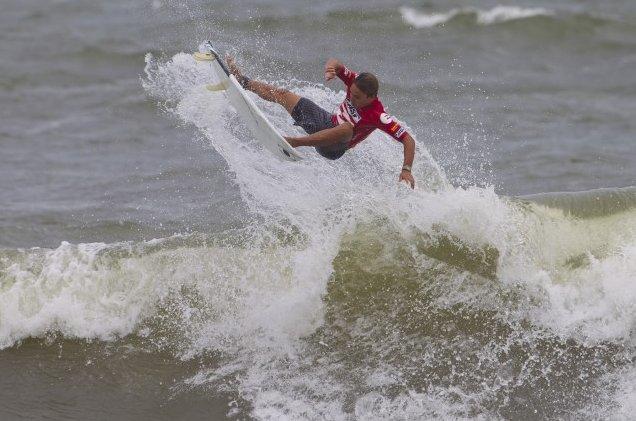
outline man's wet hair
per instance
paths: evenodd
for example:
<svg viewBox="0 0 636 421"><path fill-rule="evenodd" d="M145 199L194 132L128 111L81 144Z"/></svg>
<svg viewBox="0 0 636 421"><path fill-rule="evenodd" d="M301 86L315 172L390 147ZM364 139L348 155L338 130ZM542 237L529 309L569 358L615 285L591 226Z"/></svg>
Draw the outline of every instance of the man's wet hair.
<svg viewBox="0 0 636 421"><path fill-rule="evenodd" d="M378 79L371 73L364 72L359 74L356 78L354 82L358 89L359 89L369 97L377 97L378 93L379 85Z"/></svg>

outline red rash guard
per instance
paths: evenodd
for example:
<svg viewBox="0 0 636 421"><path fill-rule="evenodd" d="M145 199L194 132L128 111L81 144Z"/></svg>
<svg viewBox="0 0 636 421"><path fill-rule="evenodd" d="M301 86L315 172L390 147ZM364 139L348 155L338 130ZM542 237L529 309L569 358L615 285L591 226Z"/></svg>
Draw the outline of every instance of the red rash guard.
<svg viewBox="0 0 636 421"><path fill-rule="evenodd" d="M337 125L347 122L353 124L353 135L347 148L351 148L369 136L375 129L379 129L388 134L396 140L402 142L407 133L404 127L401 126L397 120L386 112L380 100L376 97L371 104L360 109L356 109L350 101L350 88L358 74L343 66L336 74L347 86L346 98L340 106L336 114L332 115L332 122Z"/></svg>

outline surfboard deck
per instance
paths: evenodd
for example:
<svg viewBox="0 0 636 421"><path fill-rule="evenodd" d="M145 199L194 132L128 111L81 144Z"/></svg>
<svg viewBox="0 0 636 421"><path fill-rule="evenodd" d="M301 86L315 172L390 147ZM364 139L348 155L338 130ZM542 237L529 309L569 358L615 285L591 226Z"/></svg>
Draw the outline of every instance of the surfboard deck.
<svg viewBox="0 0 636 421"><path fill-rule="evenodd" d="M201 46L201 51L193 53L195 60L209 63L220 80L217 84L205 86L208 90L224 92L231 105L235 108L243 122L247 125L255 139L266 149L279 158L288 161L298 161L304 158L282 136L248 95L234 76L230 74L227 67L222 59L208 41Z"/></svg>

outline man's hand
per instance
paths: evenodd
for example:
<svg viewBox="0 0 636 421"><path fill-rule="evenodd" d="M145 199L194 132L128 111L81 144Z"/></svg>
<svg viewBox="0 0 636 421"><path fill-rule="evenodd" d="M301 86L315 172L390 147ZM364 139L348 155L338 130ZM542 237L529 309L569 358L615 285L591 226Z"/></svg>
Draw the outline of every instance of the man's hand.
<svg viewBox="0 0 636 421"><path fill-rule="evenodd" d="M329 81L335 78L336 76L336 72L335 68L331 67L325 67L325 71L324 76L326 81Z"/></svg>
<svg viewBox="0 0 636 421"><path fill-rule="evenodd" d="M326 62L325 66L325 70L324 74L326 82L327 81L329 81L333 79L337 76L337 72L340 67L342 65L338 60L331 58Z"/></svg>
<svg viewBox="0 0 636 421"><path fill-rule="evenodd" d="M410 171L412 165L414 160L415 150L416 148L415 141L408 132L404 137L402 141L404 148L404 157L403 168L399 177L399 182L406 180L410 186L414 189L415 185L415 181Z"/></svg>
<svg viewBox="0 0 636 421"><path fill-rule="evenodd" d="M409 182L408 183L413 190L415 186L415 181L410 171L402 170L399 177L399 182L405 181Z"/></svg>

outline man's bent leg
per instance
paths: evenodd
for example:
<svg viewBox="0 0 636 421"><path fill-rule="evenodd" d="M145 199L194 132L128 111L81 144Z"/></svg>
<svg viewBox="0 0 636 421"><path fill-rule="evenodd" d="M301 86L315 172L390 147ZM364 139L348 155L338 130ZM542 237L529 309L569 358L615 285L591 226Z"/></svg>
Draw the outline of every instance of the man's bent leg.
<svg viewBox="0 0 636 421"><path fill-rule="evenodd" d="M244 77L236 65L232 57L227 57L227 62L229 70L234 75L244 88L249 90L255 93L265 100L277 103L281 105L291 114L301 97L298 95L288 90Z"/></svg>
<svg viewBox="0 0 636 421"><path fill-rule="evenodd" d="M284 107L292 117L297 125L301 126L310 135L305 137L285 137L293 147L302 146L314 146L319 154L328 159L334 160L340 158L346 151L353 132L353 126L346 122L334 128L331 114L311 101L285 89L280 88L258 81L252 80L243 76L231 57L227 57L227 62L230 71L244 88L252 91L267 101L278 103Z"/></svg>
<svg viewBox="0 0 636 421"><path fill-rule="evenodd" d="M291 114L301 97L298 95L286 89L277 87L255 80L249 80L246 84L246 88L260 96L262 98L268 101L277 103L281 105Z"/></svg>

